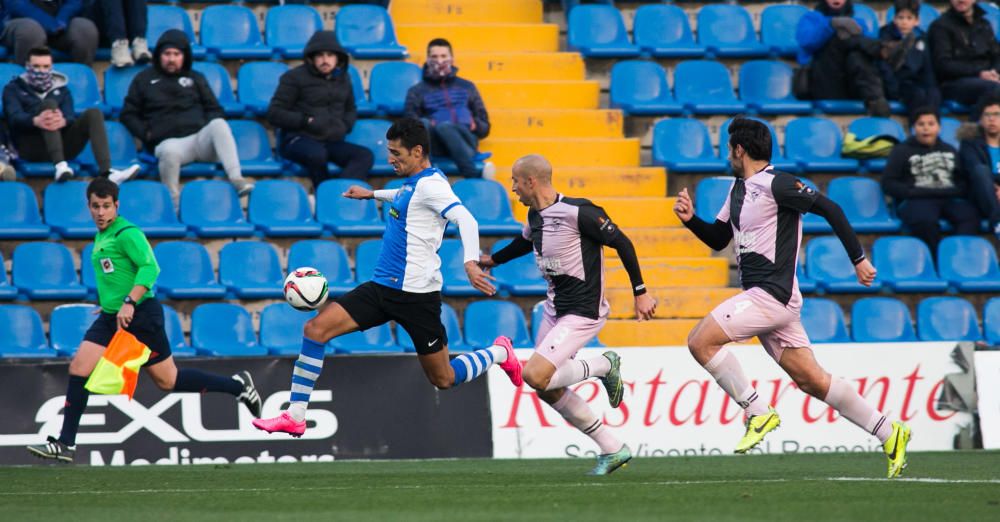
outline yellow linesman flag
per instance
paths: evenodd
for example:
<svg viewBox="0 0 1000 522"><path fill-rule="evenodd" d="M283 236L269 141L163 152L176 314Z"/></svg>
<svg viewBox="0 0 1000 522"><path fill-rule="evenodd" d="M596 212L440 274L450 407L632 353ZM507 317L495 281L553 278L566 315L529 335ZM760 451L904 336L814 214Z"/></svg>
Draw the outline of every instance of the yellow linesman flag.
<svg viewBox="0 0 1000 522"><path fill-rule="evenodd" d="M126 394L131 401L137 385L139 371L141 367L150 357L152 353L150 349L129 332L120 329L114 336L105 351L86 383L85 388L94 394Z"/></svg>

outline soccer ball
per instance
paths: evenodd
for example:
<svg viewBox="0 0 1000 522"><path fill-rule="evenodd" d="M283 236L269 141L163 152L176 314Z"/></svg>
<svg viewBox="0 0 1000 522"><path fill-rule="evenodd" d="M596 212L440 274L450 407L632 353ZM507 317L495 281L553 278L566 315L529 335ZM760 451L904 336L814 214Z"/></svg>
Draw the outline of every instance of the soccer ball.
<svg viewBox="0 0 1000 522"><path fill-rule="evenodd" d="M310 311L318 308L326 301L328 294L328 282L321 272L311 267L300 267L289 273L284 282L284 295L287 302L294 308L301 311Z"/></svg>

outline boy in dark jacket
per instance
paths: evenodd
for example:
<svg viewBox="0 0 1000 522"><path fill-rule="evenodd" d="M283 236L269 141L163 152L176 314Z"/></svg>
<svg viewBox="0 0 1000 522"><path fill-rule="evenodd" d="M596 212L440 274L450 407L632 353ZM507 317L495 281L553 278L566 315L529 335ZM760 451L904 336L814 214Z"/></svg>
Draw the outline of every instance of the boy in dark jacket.
<svg viewBox="0 0 1000 522"><path fill-rule="evenodd" d="M373 153L365 147L346 142L344 138L351 130L357 118L353 92L348 70L349 56L339 45L333 31L318 31L309 40L304 51L305 63L283 74L268 109L267 118L272 125L281 130L279 148L282 156L302 165L308 173L315 187L329 177L328 162L332 161L341 168L340 177L365 180L374 162Z"/></svg>
<svg viewBox="0 0 1000 522"><path fill-rule="evenodd" d="M133 79L126 97L120 119L133 135L141 139L147 149L152 150L157 158L161 181L167 186L176 206L180 196L179 176L182 165L198 161L209 162L221 162L226 175L240 196L247 194L253 189L253 184L243 178L235 142L229 125L223 118L223 111L203 75L191 69L192 58L190 45L184 32L175 28L163 33L154 50L153 66L142 71Z"/></svg>
<svg viewBox="0 0 1000 522"><path fill-rule="evenodd" d="M893 148L883 174L882 184L884 192L895 200L898 215L914 236L924 241L935 256L941 233L938 219L945 218L954 226L956 234L973 235L977 233L980 219L978 211L966 198L966 179L958 163L958 154L954 147L939 139L940 131L940 119L934 108L919 108L913 113L914 135Z"/></svg>
<svg viewBox="0 0 1000 522"><path fill-rule="evenodd" d="M983 97L1000 91L1000 48L991 25L985 17L985 11L972 0L951 0L951 8L931 24L929 31L929 40L934 68L944 99L957 101L966 105L975 105Z"/></svg>
<svg viewBox="0 0 1000 522"><path fill-rule="evenodd" d="M14 60L17 64L25 65L30 49L48 46L71 54L73 61L90 65L93 61L98 44L99 33L95 23L81 15L85 4L85 0L3 0L3 7L6 13L2 18L3 28L0 38L4 46L13 50Z"/></svg>
<svg viewBox="0 0 1000 522"><path fill-rule="evenodd" d="M470 81L457 77L457 69L453 64L453 56L451 44L447 40L439 38L428 43L427 60L423 72L423 81L411 87L407 94L404 111L405 116L424 120L430 130L432 153L437 156L447 155L455 162L460 174L465 177L480 177L481 173L476 169L474 161L477 154L478 141L487 137L490 129L488 114L482 99L475 85ZM488 162L484 167L485 177L491 177L493 165Z"/></svg>
<svg viewBox="0 0 1000 522"><path fill-rule="evenodd" d="M879 33L880 40L884 42L900 42L901 48L892 61L880 60L878 64L888 100L901 100L910 111L920 107L939 107L941 102L940 94L933 71L930 54L924 33L919 26L920 0L896 0L894 4L895 12L892 22L882 27Z"/></svg>
<svg viewBox="0 0 1000 522"><path fill-rule="evenodd" d="M960 164L969 178L969 196L979 209L980 213L988 218L993 233L1000 239L1000 96L994 95L984 99L981 103L978 111L980 115L979 123L966 123L958 130L958 137L961 141L959 150Z"/></svg>

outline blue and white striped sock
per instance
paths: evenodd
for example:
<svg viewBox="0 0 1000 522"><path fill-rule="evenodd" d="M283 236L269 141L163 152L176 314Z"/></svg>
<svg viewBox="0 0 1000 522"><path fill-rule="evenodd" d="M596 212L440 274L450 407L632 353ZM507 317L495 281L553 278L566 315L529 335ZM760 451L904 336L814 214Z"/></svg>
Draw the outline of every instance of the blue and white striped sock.
<svg viewBox="0 0 1000 522"><path fill-rule="evenodd" d="M294 366L291 384L290 404L288 410L289 414L297 421L303 421L312 390L322 371L324 356L324 345L304 337L301 352Z"/></svg>
<svg viewBox="0 0 1000 522"><path fill-rule="evenodd" d="M478 350L460 355L451 360L451 365L454 371L455 379L453 386L457 386L465 382L469 382L482 375L495 363L506 361L506 349L499 346L493 346L486 349Z"/></svg>

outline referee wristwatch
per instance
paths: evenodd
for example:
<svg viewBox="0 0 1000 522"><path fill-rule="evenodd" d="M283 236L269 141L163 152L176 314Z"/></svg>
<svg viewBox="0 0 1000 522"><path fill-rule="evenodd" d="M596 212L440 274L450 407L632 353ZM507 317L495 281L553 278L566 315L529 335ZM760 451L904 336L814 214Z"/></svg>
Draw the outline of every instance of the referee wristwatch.
<svg viewBox="0 0 1000 522"><path fill-rule="evenodd" d="M135 300L131 298L131 296L130 295L126 295L123 300L123 303L135 306L136 304Z"/></svg>

